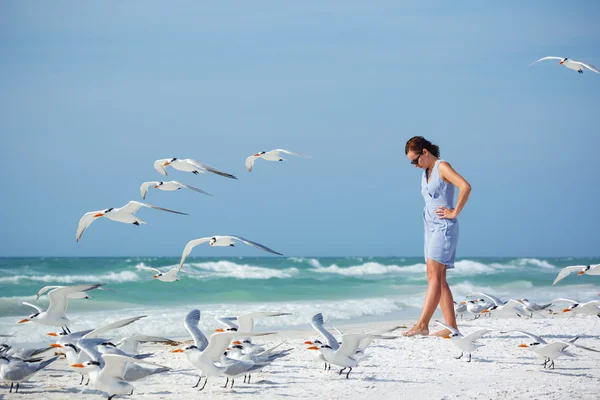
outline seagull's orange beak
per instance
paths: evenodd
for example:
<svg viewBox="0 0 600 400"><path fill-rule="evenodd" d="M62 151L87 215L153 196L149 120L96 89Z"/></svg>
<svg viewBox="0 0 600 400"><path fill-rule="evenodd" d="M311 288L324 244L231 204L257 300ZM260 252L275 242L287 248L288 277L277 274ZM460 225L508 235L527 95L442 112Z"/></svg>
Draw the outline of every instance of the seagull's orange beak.
<svg viewBox="0 0 600 400"><path fill-rule="evenodd" d="M62 345L57 343L53 343L48 346L52 347L57 348L62 348Z"/></svg>
<svg viewBox="0 0 600 400"><path fill-rule="evenodd" d="M159 188L159 186L157 185L155 185L154 188Z"/></svg>
<svg viewBox="0 0 600 400"><path fill-rule="evenodd" d="M307 345L313 345L313 342L311 341L305 341L304 344Z"/></svg>
<svg viewBox="0 0 600 400"><path fill-rule="evenodd" d="M51 336L56 337L59 335L54 332L49 332L48 331L47 336Z"/></svg>
<svg viewBox="0 0 600 400"><path fill-rule="evenodd" d="M184 351L183 349L177 348L179 349L175 349L170 352L172 353L183 353Z"/></svg>
<svg viewBox="0 0 600 400"><path fill-rule="evenodd" d="M577 275L582 275L586 272L583 271L581 271L577 273L579 274Z"/></svg>
<svg viewBox="0 0 600 400"><path fill-rule="evenodd" d="M569 308L568 308L564 309L563 308L562 312L569 312L573 310Z"/></svg>
<svg viewBox="0 0 600 400"><path fill-rule="evenodd" d="M232 344L237 345L241 345L241 342L239 341L233 341Z"/></svg>
<svg viewBox="0 0 600 400"><path fill-rule="evenodd" d="M84 368L84 365L80 363L76 363L78 364L72 364L71 367L80 368Z"/></svg>
<svg viewBox="0 0 600 400"><path fill-rule="evenodd" d="M18 322L19 324L29 322L29 319L26 318Z"/></svg>
<svg viewBox="0 0 600 400"><path fill-rule="evenodd" d="M467 303L464 301L459 304L463 304L463 305Z"/></svg>
<svg viewBox="0 0 600 400"><path fill-rule="evenodd" d="M259 157L261 155L257 153L253 155L256 157Z"/></svg>
<svg viewBox="0 0 600 400"><path fill-rule="evenodd" d="M101 213L97 213L99 214L94 215L94 218L101 217L104 215Z"/></svg>
<svg viewBox="0 0 600 400"><path fill-rule="evenodd" d="M154 275L153 278L158 278L158 276L156 275Z"/></svg>
<svg viewBox="0 0 600 400"><path fill-rule="evenodd" d="M310 346L312 347L308 347L307 350L319 350L319 348L315 346Z"/></svg>
<svg viewBox="0 0 600 400"><path fill-rule="evenodd" d="M530 347L526 344L521 344L519 345L518 346L518 347L522 348L526 348Z"/></svg>
<svg viewBox="0 0 600 400"><path fill-rule="evenodd" d="M169 165L171 163L169 162L165 162L162 166L164 167Z"/></svg>
<svg viewBox="0 0 600 400"><path fill-rule="evenodd" d="M445 335L447 336L443 336L443 338L448 339L452 338L451 337L450 335Z"/></svg>
<svg viewBox="0 0 600 400"><path fill-rule="evenodd" d="M560 60L559 64L563 64L565 62L561 61Z"/></svg>
<svg viewBox="0 0 600 400"><path fill-rule="evenodd" d="M217 328L219 329L215 329L215 332L224 332L226 331L222 328Z"/></svg>
<svg viewBox="0 0 600 400"><path fill-rule="evenodd" d="M228 347L227 346L226 351L230 351L232 349Z"/></svg>
<svg viewBox="0 0 600 400"><path fill-rule="evenodd" d="M488 313L491 311L487 310L483 310L483 311L480 312L482 313Z"/></svg>

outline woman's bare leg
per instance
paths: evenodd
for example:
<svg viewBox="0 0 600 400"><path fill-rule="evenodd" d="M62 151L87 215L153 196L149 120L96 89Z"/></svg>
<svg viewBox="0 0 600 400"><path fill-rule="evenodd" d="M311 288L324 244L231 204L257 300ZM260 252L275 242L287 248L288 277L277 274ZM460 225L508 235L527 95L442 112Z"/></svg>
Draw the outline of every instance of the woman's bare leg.
<svg viewBox="0 0 600 400"><path fill-rule="evenodd" d="M425 301L421 315L416 325L410 330L404 333L405 336L424 335L429 335L429 323L434 312L440 302L442 290L442 285L445 280L445 265L430 259L426 260L428 284Z"/></svg>
<svg viewBox="0 0 600 400"><path fill-rule="evenodd" d="M457 328L453 297L448 284L446 280L446 270L444 267L443 277L440 300L440 305L446 324L452 327ZM443 329L431 335L436 336L445 336L451 333L448 329Z"/></svg>

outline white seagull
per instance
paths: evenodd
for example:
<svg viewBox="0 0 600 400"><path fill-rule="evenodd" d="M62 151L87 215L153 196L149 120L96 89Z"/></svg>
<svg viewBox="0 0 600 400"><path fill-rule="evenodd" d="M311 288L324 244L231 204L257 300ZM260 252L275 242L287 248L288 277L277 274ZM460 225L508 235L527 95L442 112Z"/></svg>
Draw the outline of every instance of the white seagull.
<svg viewBox="0 0 600 400"><path fill-rule="evenodd" d="M396 339L397 337L384 336L380 335L360 334L344 334L342 337L342 342L340 346L337 350L332 349L329 345L313 346L306 348L309 350L320 350L326 361L332 364L343 367L338 374L341 375L345 369L350 369L346 374L346 379L348 379L350 373L357 364L359 360L356 356L357 351L362 341L367 338L376 339Z"/></svg>
<svg viewBox="0 0 600 400"><path fill-rule="evenodd" d="M132 224L139 226L141 224L147 224L147 223L139 219L135 214L140 208L145 207L187 216L188 214L135 201L131 201L124 206L119 208L110 208L103 210L88 212L80 219L76 235L76 241L78 241L89 226L98 218L103 217L118 222Z"/></svg>
<svg viewBox="0 0 600 400"><path fill-rule="evenodd" d="M198 188L185 184L175 181L168 181L166 182L160 181L143 182L140 188L140 192L143 200L146 196L149 188L150 187L164 191L174 191L179 190L185 188L207 195L212 196L212 195Z"/></svg>
<svg viewBox="0 0 600 400"><path fill-rule="evenodd" d="M185 172L190 172L196 174L209 172L232 179L237 179L235 176L218 170L216 168L192 159L184 159L171 158L167 159L161 159L154 162L155 169L162 175L168 175L165 167L170 166L177 170Z"/></svg>
<svg viewBox="0 0 600 400"><path fill-rule="evenodd" d="M581 275L585 274L590 275L600 275L600 263L595 265L584 265L568 266L564 268L560 271L553 284L554 285L560 281L573 272L577 271L577 275Z"/></svg>
<svg viewBox="0 0 600 400"><path fill-rule="evenodd" d="M253 168L254 163L256 159L261 158L268 161L284 161L280 153L282 153L304 157L311 158L310 156L305 155L282 149L275 149L277 150L272 150L268 152L263 151L247 158L245 162L246 167L249 172L251 172Z"/></svg>
<svg viewBox="0 0 600 400"><path fill-rule="evenodd" d="M484 335L493 331L489 329L480 329L473 332L465 336L464 336L455 328L449 326L439 321L434 321L438 324L448 329L451 333L443 337L446 339L450 339L453 344L461 350L461 355L455 358L458 359L462 358L465 352L469 353L469 358L468 362L471 362L471 353L483 345L475 343L476 341Z"/></svg>
<svg viewBox="0 0 600 400"><path fill-rule="evenodd" d="M540 337L524 331L512 330L514 332L520 333L527 336L533 340L533 342L529 344L521 344L517 347L523 348L527 348L546 360L543 365L544 368L549 368L554 369L554 360L562 356L572 356L564 351L568 346L571 346L594 352L600 352L600 351L579 345L574 343L579 337L575 337L567 342L557 341L549 343Z"/></svg>
<svg viewBox="0 0 600 400"><path fill-rule="evenodd" d="M554 299L553 302L567 302L572 304L570 306L562 310L564 312L571 312L588 315L600 317L600 300L595 300L583 303L573 300L562 298Z"/></svg>
<svg viewBox="0 0 600 400"><path fill-rule="evenodd" d="M238 236L213 236L211 237L206 237L192 240L188 243L184 249L181 259L180 263L179 270L181 270L185 260L191 252L193 248L201 244L208 242L210 246L227 246L234 247L237 240L251 246L253 246L262 250L268 252L278 255L283 255L263 245Z"/></svg>
<svg viewBox="0 0 600 400"><path fill-rule="evenodd" d="M103 354L102 359L103 363L93 360L70 365L75 368L82 368L88 371L91 384L98 389L108 394L108 400L110 400L116 395L133 393L134 387L124 379L125 374L129 363L142 363L152 365L156 367L167 369L167 367L154 363L120 355L114 354Z"/></svg>
<svg viewBox="0 0 600 400"><path fill-rule="evenodd" d="M103 284L82 284L84 285L66 286L51 290L48 294L49 302L48 310L44 311L39 307L23 301L23 304L36 309L37 312L26 318L19 321L19 324L29 322L34 322L39 324L60 327L65 331L69 333L68 326L71 322L65 315L68 303L68 296L72 293L86 292L100 287Z"/></svg>
<svg viewBox="0 0 600 400"><path fill-rule="evenodd" d="M571 60L565 57L547 56L549 57L544 57L530 64L530 66L538 62L546 60L551 60L553 59L560 60L559 64L576 71L581 74L583 72L583 68L587 68L587 69L596 73L600 74L600 70L599 70L591 64L587 64L582 62Z"/></svg>
<svg viewBox="0 0 600 400"><path fill-rule="evenodd" d="M155 274L151 277L163 282L172 282L181 280L180 279L177 273L181 270L178 268L172 268L168 271L164 272L159 269L151 267L143 266L137 266L138 269L141 269L155 272Z"/></svg>
<svg viewBox="0 0 600 400"><path fill-rule="evenodd" d="M524 308L523 304L516 300L510 299L506 302L504 302L498 298L494 296L488 294L482 293L475 293L466 297L480 296L485 297L494 303L492 306L480 312L483 314L493 312L501 314L508 314L514 312L519 316L525 316L524 312Z"/></svg>
<svg viewBox="0 0 600 400"><path fill-rule="evenodd" d="M17 393L19 388L20 383L29 379L33 375L58 359L60 357L54 357L45 361L32 363L14 359L10 359L4 356L0 356L0 381L8 382L12 383L9 392L12 393L13 386L16 382L16 388L15 393Z"/></svg>

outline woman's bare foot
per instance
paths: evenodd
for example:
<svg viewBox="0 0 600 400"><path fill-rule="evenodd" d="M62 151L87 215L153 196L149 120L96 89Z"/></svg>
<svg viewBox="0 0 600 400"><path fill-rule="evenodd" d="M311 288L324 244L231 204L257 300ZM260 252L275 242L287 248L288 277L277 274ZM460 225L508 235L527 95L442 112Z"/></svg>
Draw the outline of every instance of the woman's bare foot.
<svg viewBox="0 0 600 400"><path fill-rule="evenodd" d="M450 335L451 333L451 331L447 329L443 329L439 331L431 334L430 336L440 337L444 337Z"/></svg>
<svg viewBox="0 0 600 400"><path fill-rule="evenodd" d="M428 327L424 327L419 325L415 325L413 328L408 331L403 332L402 335L406 337L411 337L419 335L425 336L429 336L429 332Z"/></svg>

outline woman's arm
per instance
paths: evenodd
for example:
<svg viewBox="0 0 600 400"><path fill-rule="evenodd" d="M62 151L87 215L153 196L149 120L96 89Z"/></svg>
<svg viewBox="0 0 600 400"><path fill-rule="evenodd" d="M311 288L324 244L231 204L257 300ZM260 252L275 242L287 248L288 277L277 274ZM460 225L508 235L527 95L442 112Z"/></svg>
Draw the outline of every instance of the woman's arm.
<svg viewBox="0 0 600 400"><path fill-rule="evenodd" d="M441 162L438 167L438 170L441 178L459 188L459 193L457 203L455 209L451 210L445 207L440 206L436 212L439 218L442 219L446 218L451 219L457 218L467 202L471 189L471 185L446 162Z"/></svg>

